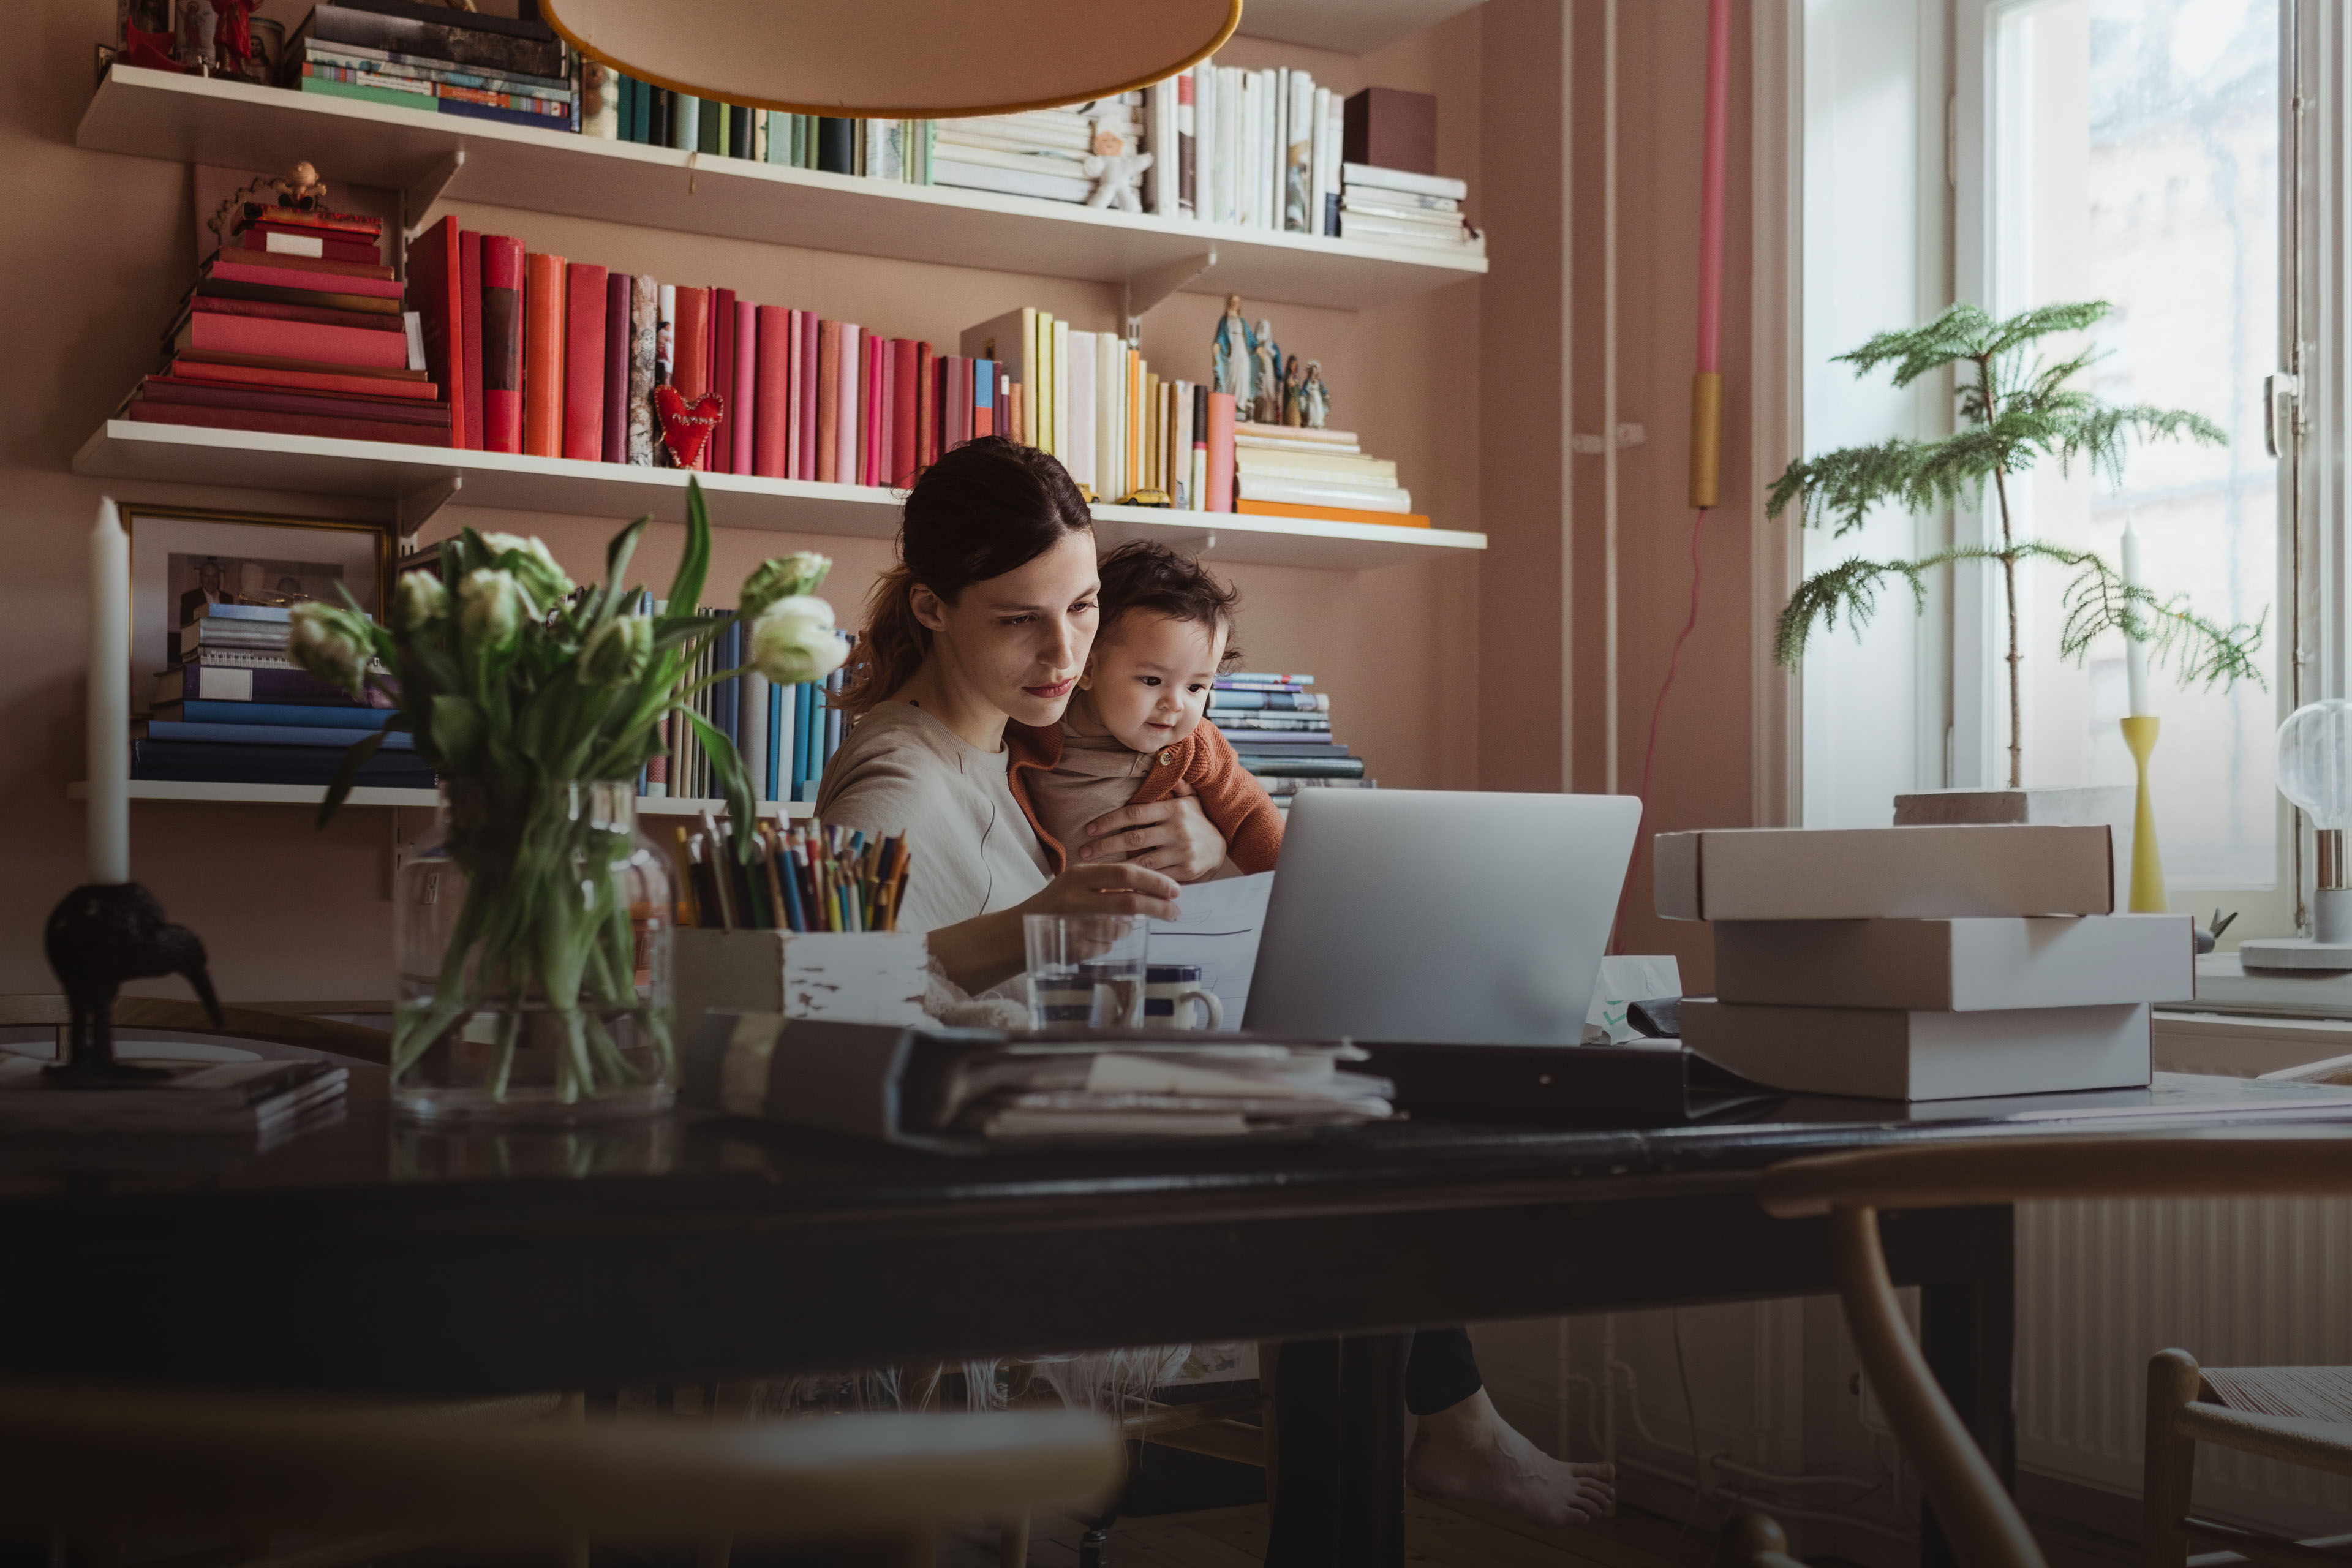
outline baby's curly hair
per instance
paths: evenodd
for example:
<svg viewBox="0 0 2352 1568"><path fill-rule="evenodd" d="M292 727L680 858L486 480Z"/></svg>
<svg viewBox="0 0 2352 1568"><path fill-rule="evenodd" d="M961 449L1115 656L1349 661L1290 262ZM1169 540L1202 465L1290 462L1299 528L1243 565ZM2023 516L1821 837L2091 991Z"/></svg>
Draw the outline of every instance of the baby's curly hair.
<svg viewBox="0 0 2352 1568"><path fill-rule="evenodd" d="M1120 546L1099 563L1100 591L1098 639L1107 639L1122 616L1140 610L1223 631L1228 639L1220 668L1231 668L1244 658L1240 649L1231 644L1239 594L1196 562L1157 542L1138 540Z"/></svg>

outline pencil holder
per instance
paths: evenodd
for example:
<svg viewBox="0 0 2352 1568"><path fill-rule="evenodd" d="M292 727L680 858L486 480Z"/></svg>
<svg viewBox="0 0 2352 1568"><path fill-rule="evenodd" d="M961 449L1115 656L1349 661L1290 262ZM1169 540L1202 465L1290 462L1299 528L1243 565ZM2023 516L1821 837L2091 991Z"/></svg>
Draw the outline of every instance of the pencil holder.
<svg viewBox="0 0 2352 1568"><path fill-rule="evenodd" d="M673 934L673 990L681 1033L688 1033L709 1009L866 1024L920 1025L929 973L926 938L919 933L832 933L765 930L734 931L687 928Z"/></svg>

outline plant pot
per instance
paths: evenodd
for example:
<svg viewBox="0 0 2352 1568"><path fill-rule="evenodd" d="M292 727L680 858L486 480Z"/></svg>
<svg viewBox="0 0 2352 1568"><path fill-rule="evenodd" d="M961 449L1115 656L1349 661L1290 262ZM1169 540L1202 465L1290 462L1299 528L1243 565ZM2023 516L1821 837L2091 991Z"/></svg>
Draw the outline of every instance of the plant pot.
<svg viewBox="0 0 2352 1568"><path fill-rule="evenodd" d="M392 1094L397 1114L422 1121L575 1123L660 1113L676 1101L670 988L672 879L667 858L637 828L633 782L541 784L467 781L442 785L439 839L402 867L395 884L396 978Z"/></svg>

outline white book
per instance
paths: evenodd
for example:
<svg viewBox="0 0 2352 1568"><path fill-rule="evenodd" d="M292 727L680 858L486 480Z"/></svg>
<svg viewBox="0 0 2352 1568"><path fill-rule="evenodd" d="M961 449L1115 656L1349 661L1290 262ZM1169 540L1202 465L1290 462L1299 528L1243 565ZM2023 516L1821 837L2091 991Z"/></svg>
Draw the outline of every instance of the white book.
<svg viewBox="0 0 2352 1568"><path fill-rule="evenodd" d="M1190 479L1191 485L1190 510L1197 511L1207 510L1206 493L1207 457L1205 447L1196 445L1192 451Z"/></svg>
<svg viewBox="0 0 2352 1568"><path fill-rule="evenodd" d="M1279 233L1284 226L1283 166L1286 155L1284 106L1287 89L1283 71L1268 70L1263 123L1265 140L1261 174L1264 190L1264 227Z"/></svg>
<svg viewBox="0 0 2352 1568"><path fill-rule="evenodd" d="M753 669L742 679L743 710L740 719L740 753L755 801L772 798L767 773L770 706L769 698L770 683L765 676Z"/></svg>
<svg viewBox="0 0 2352 1568"><path fill-rule="evenodd" d="M1393 486L1397 481L1395 461L1359 455L1269 451L1263 449L1243 449L1236 452L1237 471L1246 475L1261 475L1271 478L1328 479L1360 484Z"/></svg>
<svg viewBox="0 0 2352 1568"><path fill-rule="evenodd" d="M902 144L902 121L876 119L858 121L863 128L865 142L865 172L866 177L897 183L903 180Z"/></svg>
<svg viewBox="0 0 2352 1568"><path fill-rule="evenodd" d="M1055 179L1091 185L1081 174L1079 162L1037 152L942 142L945 155L963 164L1020 172Z"/></svg>
<svg viewBox="0 0 2352 1568"><path fill-rule="evenodd" d="M1192 384L1181 379L1171 384L1165 464L1166 489L1176 510L1190 510L1191 482L1191 421L1192 403Z"/></svg>
<svg viewBox="0 0 2352 1568"><path fill-rule="evenodd" d="M795 687L786 686L781 689L782 710L774 739L777 757L775 798L789 802L793 797L793 783L796 763Z"/></svg>
<svg viewBox="0 0 2352 1568"><path fill-rule="evenodd" d="M1255 476L1244 472L1237 475L1237 492L1244 500L1344 508L1402 515L1412 511L1410 490L1400 488L1354 484L1337 480Z"/></svg>
<svg viewBox="0 0 2352 1568"><path fill-rule="evenodd" d="M1342 197L1340 205L1343 213L1421 228L1438 235L1458 237L1464 235L1463 220L1459 213L1395 206L1352 194Z"/></svg>
<svg viewBox="0 0 2352 1568"><path fill-rule="evenodd" d="M937 121L942 135L975 134L1083 153L1090 143L1090 132L1085 121L1066 114L1043 115L1019 114L1005 116L945 118Z"/></svg>
<svg viewBox="0 0 2352 1568"><path fill-rule="evenodd" d="M944 148L932 164L933 183L940 185L979 190L1082 205L1092 193L1091 182L969 163L950 155Z"/></svg>
<svg viewBox="0 0 2352 1568"><path fill-rule="evenodd" d="M1194 220L1209 224L1222 221L1218 201L1218 171L1222 143L1218 118L1219 73L1212 61L1203 61L1193 68L1194 101L1192 105L1194 168Z"/></svg>
<svg viewBox="0 0 2352 1568"><path fill-rule="evenodd" d="M1069 384L1070 374L1069 323L1057 318L1053 324L1052 354L1054 367L1053 406L1054 453L1066 458L1071 454Z"/></svg>
<svg viewBox="0 0 2352 1568"><path fill-rule="evenodd" d="M1329 89L1317 89L1311 110L1309 208L1308 232L1319 236L1325 232L1330 203L1330 140L1328 121L1331 94Z"/></svg>
<svg viewBox="0 0 2352 1568"><path fill-rule="evenodd" d="M1457 235L1439 234L1419 226L1344 213L1341 216L1341 236L1383 244L1411 246L1423 248L1484 253L1483 238L1470 235L1466 230Z"/></svg>
<svg viewBox="0 0 2352 1568"><path fill-rule="evenodd" d="M1027 156L1049 171L1075 175L1085 154L1079 151L1042 146L1031 142L971 130L941 130L937 136L939 145L955 149L960 156L971 150L984 150L998 153Z"/></svg>
<svg viewBox="0 0 2352 1568"><path fill-rule="evenodd" d="M1343 180L1347 186L1367 186L1425 195L1445 197L1459 201L1467 198L1467 184L1462 180L1349 163L1343 164Z"/></svg>
<svg viewBox="0 0 2352 1568"><path fill-rule="evenodd" d="M1246 73L1235 68L1224 72L1220 79L1221 111L1224 119L1223 172L1221 188L1225 223L1241 227L1248 203L1244 155L1245 131L1248 110Z"/></svg>
<svg viewBox="0 0 2352 1568"><path fill-rule="evenodd" d="M1075 331L1068 332L1068 405L1070 424L1069 443L1062 457L1072 479L1102 493L1096 433L1097 409L1095 390L1097 338L1109 335Z"/></svg>
<svg viewBox="0 0 2352 1568"><path fill-rule="evenodd" d="M1298 73L1285 68L1275 71L1271 138L1272 170L1275 181L1272 200L1275 230L1281 231L1288 227L1286 177L1294 82Z"/></svg>
<svg viewBox="0 0 2352 1568"><path fill-rule="evenodd" d="M1282 172L1284 185L1284 226L1288 232L1312 233L1315 86L1308 73L1295 71L1290 74Z"/></svg>
<svg viewBox="0 0 2352 1568"><path fill-rule="evenodd" d="M1119 488L1122 465L1119 459L1119 394L1124 344L1113 332L1097 336L1093 377L1096 407L1094 456L1096 471L1103 477L1097 494L1113 500L1126 492Z"/></svg>
<svg viewBox="0 0 2352 1568"><path fill-rule="evenodd" d="M1147 108L1143 150L1154 160L1144 174L1144 205L1147 212L1168 219L1177 216L1176 194L1179 168L1174 108L1178 91L1176 78L1171 78L1146 89Z"/></svg>
<svg viewBox="0 0 2352 1568"><path fill-rule="evenodd" d="M1317 232L1335 237L1339 231L1337 206L1342 185L1342 168L1344 140L1344 101L1335 92L1324 108L1324 149L1325 169L1323 179L1324 200Z"/></svg>
<svg viewBox="0 0 2352 1568"><path fill-rule="evenodd" d="M1356 454L1361 450L1351 434L1339 443L1238 433L1235 437L1236 453L1246 449L1271 452L1297 452L1328 454ZM1249 426L1254 429L1265 427Z"/></svg>
<svg viewBox="0 0 2352 1568"><path fill-rule="evenodd" d="M1234 146L1234 188L1232 200L1233 220L1237 226L1254 226L1257 196L1253 155L1255 143L1255 129L1258 98L1256 75L1253 72L1236 70Z"/></svg>
<svg viewBox="0 0 2352 1568"><path fill-rule="evenodd" d="M1786 1091L1909 1101L1969 1099L2138 1087L2150 1082L2149 1008L2145 1005L2037 1008L1970 1013L1818 1007L1750 1006L1693 998L1683 1003L1680 1015L1684 1043L1692 1052L1752 1081Z"/></svg>

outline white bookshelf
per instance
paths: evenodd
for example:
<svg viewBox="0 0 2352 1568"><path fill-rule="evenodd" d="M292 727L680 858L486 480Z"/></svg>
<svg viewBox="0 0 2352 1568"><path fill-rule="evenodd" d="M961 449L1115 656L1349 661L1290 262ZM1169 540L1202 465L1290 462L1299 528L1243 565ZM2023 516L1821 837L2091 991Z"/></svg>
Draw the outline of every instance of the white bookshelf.
<svg viewBox="0 0 2352 1568"><path fill-rule="evenodd" d="M294 784L151 780L130 780L127 788L130 799L216 804L286 804L315 807L324 796L324 786ZM434 808L437 793L430 788L355 787L346 798L347 806ZM635 804L641 816L694 816L706 810L723 818L729 807L724 800L640 796ZM802 819L813 816L811 803L770 802L761 803L761 816ZM68 798L78 800L88 798L88 782L78 781L68 786Z"/></svg>
<svg viewBox="0 0 2352 1568"><path fill-rule="evenodd" d="M278 172L295 156L310 159L331 184L383 186L403 193L406 223L416 227L438 197L781 245L1040 276L1139 285L1149 297L1211 250L1215 266L1174 286L1192 292L1354 310L1368 309L1485 275L1482 254L1192 223L955 188L898 184L228 81L116 66L100 84L75 132L79 148L243 170Z"/></svg>
<svg viewBox="0 0 2352 1568"><path fill-rule="evenodd" d="M665 521L683 521L688 475L680 470L467 450L110 419L84 442L71 464L77 475L383 499L404 532L415 530L443 499L475 507L628 519L649 512ZM1151 538L1224 562L1355 570L1404 563L1486 548L1484 533L1439 529L1102 505L1094 508L1105 549L1134 538ZM724 474L700 475L714 526L832 537L892 538L898 525L900 496L884 489Z"/></svg>

